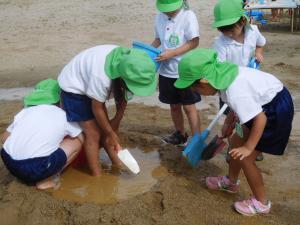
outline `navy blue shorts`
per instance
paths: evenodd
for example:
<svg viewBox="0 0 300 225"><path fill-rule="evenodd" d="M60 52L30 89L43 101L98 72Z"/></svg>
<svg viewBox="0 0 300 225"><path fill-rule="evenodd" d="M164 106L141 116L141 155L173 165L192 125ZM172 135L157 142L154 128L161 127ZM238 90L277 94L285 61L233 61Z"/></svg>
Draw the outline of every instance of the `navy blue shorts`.
<svg viewBox="0 0 300 225"><path fill-rule="evenodd" d="M170 78L159 75L159 99L162 103L169 104L178 104L189 105L194 104L201 101L201 97L200 94L192 92L193 91L189 88L183 89L179 89L174 86L174 84L177 79L175 78Z"/></svg>
<svg viewBox="0 0 300 225"><path fill-rule="evenodd" d="M3 148L1 151L1 156L4 163L8 170L16 177L29 184L35 184L35 183L45 179L58 173L62 170L65 165L67 161L67 157L65 153L62 149L58 148L57 150L48 156L44 157L39 157L22 160L14 160Z"/></svg>
<svg viewBox="0 0 300 225"><path fill-rule="evenodd" d="M294 114L294 108L292 99L290 93L284 86L283 90L276 95L271 102L263 106L262 105L263 110L266 115L267 119L267 123L261 138L258 143L255 149L259 151L275 155L282 155L287 145L292 128L292 122ZM253 123L253 119L244 124L250 129L251 129Z"/></svg>
<svg viewBox="0 0 300 225"><path fill-rule="evenodd" d="M91 120L95 118L93 113L92 110L92 99L84 95L82 95L61 91L61 96L63 108L66 112L67 117L67 121L72 122L78 122Z"/></svg>

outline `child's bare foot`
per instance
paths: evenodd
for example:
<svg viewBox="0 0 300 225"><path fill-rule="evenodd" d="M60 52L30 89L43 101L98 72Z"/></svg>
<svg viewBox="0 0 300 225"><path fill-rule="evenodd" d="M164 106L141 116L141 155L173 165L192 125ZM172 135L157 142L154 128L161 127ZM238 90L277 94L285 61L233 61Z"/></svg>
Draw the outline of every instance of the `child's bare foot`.
<svg viewBox="0 0 300 225"><path fill-rule="evenodd" d="M52 189L57 190L60 186L60 177L59 175L55 175L51 177L39 182L36 184L36 188L40 190L46 190L44 189L54 188Z"/></svg>

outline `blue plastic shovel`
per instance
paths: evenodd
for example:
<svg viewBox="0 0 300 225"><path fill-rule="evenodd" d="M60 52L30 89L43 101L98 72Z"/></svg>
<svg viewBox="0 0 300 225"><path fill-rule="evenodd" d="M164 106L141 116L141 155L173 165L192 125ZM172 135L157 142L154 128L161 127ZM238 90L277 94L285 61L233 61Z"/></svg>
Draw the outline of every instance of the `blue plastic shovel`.
<svg viewBox="0 0 300 225"><path fill-rule="evenodd" d="M260 63L255 59L257 58L253 57L250 59L250 63L249 61L248 67L256 69L258 69L259 71L260 67Z"/></svg>
<svg viewBox="0 0 300 225"><path fill-rule="evenodd" d="M182 153L185 158L186 158L188 162L192 167L196 167L201 158L202 153L206 146L206 145L205 141L209 134L211 130L217 122L229 105L225 104L224 104L213 120L209 125L201 134L197 133L195 134Z"/></svg>

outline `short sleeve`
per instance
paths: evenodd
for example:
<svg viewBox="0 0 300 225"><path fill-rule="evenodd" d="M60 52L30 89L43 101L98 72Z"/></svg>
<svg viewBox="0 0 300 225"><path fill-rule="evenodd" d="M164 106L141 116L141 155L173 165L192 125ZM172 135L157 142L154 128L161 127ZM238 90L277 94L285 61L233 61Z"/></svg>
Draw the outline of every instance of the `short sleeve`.
<svg viewBox="0 0 300 225"><path fill-rule="evenodd" d="M92 75L90 78L87 89L86 94L91 98L95 99L100 102L104 102L108 99L110 90L110 81L109 83L101 79L100 75L98 76Z"/></svg>
<svg viewBox="0 0 300 225"><path fill-rule="evenodd" d="M14 123L12 123L7 127L6 131L10 132L11 134L12 132L14 127Z"/></svg>
<svg viewBox="0 0 300 225"><path fill-rule="evenodd" d="M266 44L266 40L264 36L263 36L256 25L254 26L252 26L256 34L256 46L262 47L263 46Z"/></svg>
<svg viewBox="0 0 300 225"><path fill-rule="evenodd" d="M234 98L228 99L229 104L231 108L237 115L239 119L241 124L243 124L247 122L252 119L261 112L262 112L262 108L260 104L258 104L255 100L253 96L240 96Z"/></svg>
<svg viewBox="0 0 300 225"><path fill-rule="evenodd" d="M20 120L24 115L24 110L26 110L26 108L22 110L14 116L14 121L8 126L6 130L11 133L12 133L13 130L15 126Z"/></svg>
<svg viewBox="0 0 300 225"><path fill-rule="evenodd" d="M66 134L73 138L78 136L82 131L82 130L79 125L78 123L74 122L66 122Z"/></svg>
<svg viewBox="0 0 300 225"><path fill-rule="evenodd" d="M221 62L223 62L227 60L226 48L225 48L223 43L222 45L222 41L220 37L219 37L217 38L216 38L214 43L213 46L213 47L216 51L218 55L218 60Z"/></svg>
<svg viewBox="0 0 300 225"><path fill-rule="evenodd" d="M197 18L195 14L191 11L188 12L188 13L186 25L185 30L185 36L188 41L189 41L195 38L200 36L199 26Z"/></svg>

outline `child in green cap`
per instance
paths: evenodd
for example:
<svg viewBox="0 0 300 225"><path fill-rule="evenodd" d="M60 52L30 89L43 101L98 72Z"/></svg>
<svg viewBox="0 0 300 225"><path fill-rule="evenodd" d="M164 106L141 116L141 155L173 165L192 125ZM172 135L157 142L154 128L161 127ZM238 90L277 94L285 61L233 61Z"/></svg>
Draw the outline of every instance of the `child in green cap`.
<svg viewBox="0 0 300 225"><path fill-rule="evenodd" d="M269 213L272 204L267 200L261 172L257 167L255 163L255 159L260 152L263 152L275 155L282 155L288 142L292 127L292 123L294 111L293 102L289 92L275 76L252 68L238 66L228 62L219 62L217 59L217 53L211 49L197 49L190 52L179 62L179 79L174 83L177 88L192 87L193 91L200 93L202 95L214 95L218 93L223 101L228 104L231 110L226 119L222 129L222 133L223 137L229 137L232 133L234 128L236 128L235 132L230 138L230 143L232 147L229 153L232 158L229 162L229 171L226 176L206 177L206 183L209 188L215 190L222 190L235 193L239 190L240 182L238 179L239 174L242 168L254 196L247 200L234 202L234 207L240 213L248 216L258 214L264 214ZM237 122L234 118L238 118Z"/></svg>
<svg viewBox="0 0 300 225"><path fill-rule="evenodd" d="M100 45L85 50L74 57L63 69L58 77L58 81L62 91L61 95L63 107L66 112L68 121L73 122L78 122L83 130L85 137L84 148L86 155L88 165L93 175L98 176L101 172L99 165L99 156L100 142L105 148L114 164L121 166L121 161L117 158L117 153L121 148L117 132L128 101L132 94L139 96L149 96L155 91L157 83L155 64L144 50L120 47L116 45ZM114 94L116 105L116 114L111 120L107 113L105 102Z"/></svg>
<svg viewBox="0 0 300 225"><path fill-rule="evenodd" d="M59 102L60 98L59 94L60 90L56 80L49 79L39 82L36 86L35 90L27 95L24 100L25 108L20 111L14 118L13 122L1 136L1 141L3 145L1 152L1 156L4 163L8 170L16 177L29 184L35 184L38 189L54 188L59 186L59 174L66 166L70 164L77 155L81 149L83 141L82 131L78 124L67 122L65 113L60 107L56 106Z"/></svg>
<svg viewBox="0 0 300 225"><path fill-rule="evenodd" d="M256 25L249 24L248 19L245 15L242 2L239 0L234 0L230 1L226 0L219 0L214 9L214 14L215 20L213 24L213 28L217 28L222 34L215 40L214 45L214 49L218 52L218 56L220 61L228 61L236 64L240 66L248 66L251 58L255 57L260 64L263 60L263 47L266 43L266 39L264 37L259 31Z"/></svg>
<svg viewBox="0 0 300 225"><path fill-rule="evenodd" d="M187 135L185 132L182 108L187 116L192 133L193 134L200 131L200 119L196 108L195 103L200 102L201 98L199 94L192 93L190 89L181 90L174 87L174 83L178 77L178 64L182 56L188 51L197 47L199 43L199 26L196 16L189 8L186 1L180 0L156 0L156 6L160 13L156 16L155 27L155 38L151 46L157 47L161 46L162 54L157 57L157 61L162 63L159 69L159 100L163 103L170 105L171 115L175 128L175 132L163 139L167 142L176 145L183 145L187 140Z"/></svg>
<svg viewBox="0 0 300 225"><path fill-rule="evenodd" d="M219 61L227 61L236 64L240 66L248 66L252 58L255 57L256 61L260 63L263 61L263 47L266 43L266 39L264 37L259 31L256 25L249 24L243 8L243 1L239 0L234 0L230 1L226 0L219 0L214 8L214 12L215 22L213 23L213 27L218 29L222 34L214 41L213 47L217 52ZM257 159L259 161L263 159L263 155L259 155ZM220 107L224 104L220 99ZM227 109L226 114L229 113Z"/></svg>

